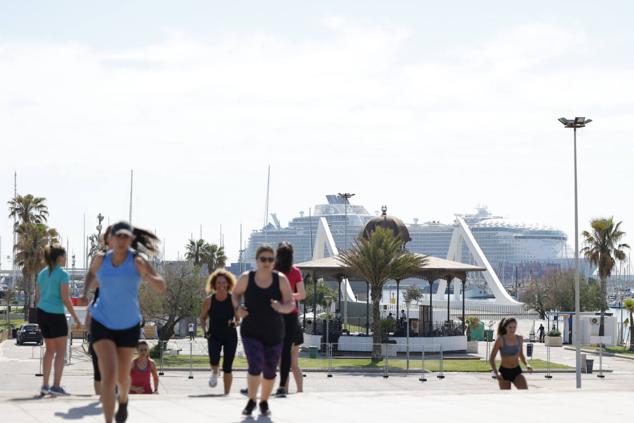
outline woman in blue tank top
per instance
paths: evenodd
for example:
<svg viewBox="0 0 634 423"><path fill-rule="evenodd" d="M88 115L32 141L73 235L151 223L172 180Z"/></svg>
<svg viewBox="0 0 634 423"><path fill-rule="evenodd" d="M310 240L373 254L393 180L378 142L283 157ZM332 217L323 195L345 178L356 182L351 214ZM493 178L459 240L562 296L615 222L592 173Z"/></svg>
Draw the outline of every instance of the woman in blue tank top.
<svg viewBox="0 0 634 423"><path fill-rule="evenodd" d="M90 330L94 349L98 357L99 370L101 374L102 402L106 422L111 422L114 415L117 423L125 422L128 414L127 409L130 380L130 368L140 333L141 316L138 295L138 289L143 279L153 288L160 293L166 292L166 283L147 261L138 254L139 250L154 254L157 250L157 237L147 231L132 227L127 222L119 222L112 226L110 234L110 245L112 249L106 253L97 255L93 261L87 274L82 302L88 304L87 293L94 286L99 286L99 297L94 305L90 306L91 320ZM119 406L115 417L115 384L119 387Z"/></svg>

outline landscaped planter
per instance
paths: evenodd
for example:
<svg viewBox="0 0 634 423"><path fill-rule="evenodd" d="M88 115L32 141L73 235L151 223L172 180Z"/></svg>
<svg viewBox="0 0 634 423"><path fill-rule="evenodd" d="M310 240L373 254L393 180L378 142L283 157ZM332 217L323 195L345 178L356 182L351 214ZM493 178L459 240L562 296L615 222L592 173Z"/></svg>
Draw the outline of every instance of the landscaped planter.
<svg viewBox="0 0 634 423"><path fill-rule="evenodd" d="M555 347L562 347L563 343L563 338L560 336L545 336L545 344L546 346Z"/></svg>
<svg viewBox="0 0 634 423"><path fill-rule="evenodd" d="M469 353L478 353L478 341L468 341L467 344L467 348L466 352Z"/></svg>

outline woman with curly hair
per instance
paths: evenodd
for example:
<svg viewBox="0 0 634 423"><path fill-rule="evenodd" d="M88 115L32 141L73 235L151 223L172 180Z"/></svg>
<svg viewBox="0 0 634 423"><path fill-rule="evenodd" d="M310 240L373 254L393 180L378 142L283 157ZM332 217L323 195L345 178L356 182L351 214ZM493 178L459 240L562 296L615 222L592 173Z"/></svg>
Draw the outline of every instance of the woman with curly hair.
<svg viewBox="0 0 634 423"><path fill-rule="evenodd" d="M237 335L234 308L232 304L231 293L236 284L236 280L233 274L223 269L218 269L209 276L206 286L206 292L212 294L205 298L201 309L200 320L201 327L205 328L205 336L208 341L208 351L211 369L211 373L208 386L213 387L217 385L221 352L223 353L223 361L222 365L224 388L224 394L228 395L231 389L232 381L232 366L236 351L238 339ZM209 320L209 324L207 328L207 320Z"/></svg>

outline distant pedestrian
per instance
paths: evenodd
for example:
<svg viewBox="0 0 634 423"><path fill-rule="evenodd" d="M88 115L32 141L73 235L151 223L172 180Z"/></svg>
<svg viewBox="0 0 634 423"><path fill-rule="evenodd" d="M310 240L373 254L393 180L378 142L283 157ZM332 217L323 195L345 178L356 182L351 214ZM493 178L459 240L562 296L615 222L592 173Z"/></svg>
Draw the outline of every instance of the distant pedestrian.
<svg viewBox="0 0 634 423"><path fill-rule="evenodd" d="M545 341L545 329L542 323L539 327L538 330L539 342L542 343Z"/></svg>
<svg viewBox="0 0 634 423"><path fill-rule="evenodd" d="M191 321L188 325L188 333L190 341L194 341L195 337L195 324L192 322Z"/></svg>
<svg viewBox="0 0 634 423"><path fill-rule="evenodd" d="M500 321L497 332L498 337L493 346L490 356L489 362L498 381L501 390L510 390L512 383L518 389L528 389L526 378L522 375L522 370L519 363L520 361L525 365L529 372L532 372L532 367L527 364L523 351L523 338L516 334L517 326L517 322L515 318L504 318ZM498 351L500 352L501 362L499 370L496 367L496 358Z"/></svg>
<svg viewBox="0 0 634 423"><path fill-rule="evenodd" d="M291 244L287 242L281 242L277 248L275 270L284 274L287 278L290 284L293 300L294 307L291 313L283 315L285 326L285 332L280 364L280 384L275 397L286 397L289 385L289 375L291 370L297 387L297 392L303 392L303 375L299 363L299 353L300 347L304 342L302 329L299 322L299 310L297 306L297 301L301 301L305 299L306 295L302 274L300 270L293 265L293 248Z"/></svg>
<svg viewBox="0 0 634 423"><path fill-rule="evenodd" d="M99 299L90 309L92 315L91 332L102 378L102 405L106 422L111 423L114 416L117 423L126 422L128 414L128 396L130 384L130 371L133 355L139 341L141 317L138 295L139 284L144 280L154 289L163 294L166 290L166 283L141 254L146 252L152 254L156 252L158 239L150 232L136 228L125 222L120 222L112 226L110 238L112 249L105 254L98 254L92 262L86 278L82 303L87 303L87 294L93 285L98 285L100 289ZM119 398L119 406L115 417L115 386L118 386Z"/></svg>
<svg viewBox="0 0 634 423"><path fill-rule="evenodd" d="M209 276L206 286L206 291L211 294L204 300L201 311L200 320L201 327L206 328L205 333L208 344L208 352L210 361L211 373L208 383L210 387L217 387L221 350L223 354L222 369L225 395L229 395L232 384L232 366L237 348L238 341L234 309L232 304L231 293L236 284L236 279L231 273L223 269L218 269Z"/></svg>
<svg viewBox="0 0 634 423"><path fill-rule="evenodd" d="M159 376L155 362L149 357L149 347L147 341L139 341L137 348L138 357L132 361L130 375L131 380L129 393L133 394L154 394L158 393L159 381ZM152 388L151 379L154 383Z"/></svg>
<svg viewBox="0 0 634 423"><path fill-rule="evenodd" d="M291 288L287 278L273 269L275 258L274 250L269 245L262 245L256 251L257 270L243 273L240 277L232 295L232 300L237 319L242 319L241 330L242 340L248 363L248 402L242 413L246 416L250 416L255 408L258 391L261 384L260 401L259 406L261 415L266 416L271 415L268 401L274 385L276 375L276 371L280 358L284 336L284 321L281 315L291 313L295 306L292 300Z"/></svg>
<svg viewBox="0 0 634 423"><path fill-rule="evenodd" d="M65 307L69 312L75 322L79 327L80 322L69 297L69 274L61 268L66 265L66 250L57 244L45 247L45 259L47 266L38 275L35 296L35 301L37 305L37 320L43 336L46 348L42 363L43 369L43 381L40 391L41 395L51 394L56 395L69 395L61 386L61 381L64 368L64 361L68 332L68 325L65 313ZM52 366L54 369L54 376L53 385L49 387L49 381Z"/></svg>

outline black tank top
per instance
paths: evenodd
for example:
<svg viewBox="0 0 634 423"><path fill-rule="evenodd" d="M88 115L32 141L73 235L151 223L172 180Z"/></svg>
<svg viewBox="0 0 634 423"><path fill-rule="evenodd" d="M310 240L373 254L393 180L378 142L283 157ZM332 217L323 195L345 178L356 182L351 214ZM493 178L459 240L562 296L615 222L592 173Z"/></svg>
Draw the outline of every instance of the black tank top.
<svg viewBox="0 0 634 423"><path fill-rule="evenodd" d="M211 305L208 313L209 319L209 332L211 337L215 339L224 338L228 336L238 336L234 326L230 326L230 322L232 322L234 317L234 312L230 294L223 302L216 299L216 295L215 294L211 296Z"/></svg>
<svg viewBox="0 0 634 423"><path fill-rule="evenodd" d="M274 271L271 285L267 288L260 288L255 282L255 271L250 271L249 276L248 285L244 295L245 306L249 314L243 321L241 325L241 335L244 337L253 338L261 342L266 345L275 345L281 343L284 337L284 322L281 314L275 311L271 306L271 300L282 301L282 296L279 281L279 274Z"/></svg>

